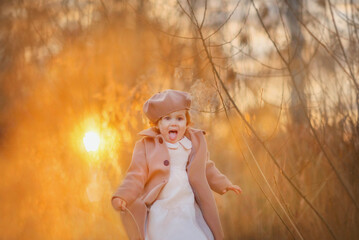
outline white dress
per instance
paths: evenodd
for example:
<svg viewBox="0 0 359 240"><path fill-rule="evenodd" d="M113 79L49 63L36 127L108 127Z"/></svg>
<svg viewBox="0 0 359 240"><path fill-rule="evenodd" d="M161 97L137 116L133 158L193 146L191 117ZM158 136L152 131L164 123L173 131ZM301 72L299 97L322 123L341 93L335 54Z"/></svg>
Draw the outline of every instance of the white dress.
<svg viewBox="0 0 359 240"><path fill-rule="evenodd" d="M211 231L203 218L201 211L195 200L193 192L188 180L188 176L186 170L187 161L192 148L192 144L190 140L184 136L181 140L173 144L165 141L169 151L170 157L170 174L168 182L164 187L156 200L151 207L147 218L145 230L146 240L213 240L214 238Z"/></svg>

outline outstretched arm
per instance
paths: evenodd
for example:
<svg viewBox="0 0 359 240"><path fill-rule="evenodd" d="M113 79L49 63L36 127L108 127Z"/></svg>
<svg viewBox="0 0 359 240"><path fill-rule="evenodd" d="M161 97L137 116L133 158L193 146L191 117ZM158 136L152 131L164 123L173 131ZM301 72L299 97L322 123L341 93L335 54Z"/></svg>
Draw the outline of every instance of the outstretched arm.
<svg viewBox="0 0 359 240"><path fill-rule="evenodd" d="M215 163L211 160L209 158L209 153L208 153L206 165L206 172L207 180L212 190L220 194L224 194L225 193L229 190L233 191L237 194L241 193L242 191L240 187L236 185L232 184L232 182L216 168Z"/></svg>
<svg viewBox="0 0 359 240"><path fill-rule="evenodd" d="M112 201L115 208L117 207L120 208L121 207L116 205L122 205L123 203L120 204L119 198L126 202L128 206L136 199L143 190L145 184L147 180L148 172L147 163L146 165L145 146L143 140L139 140L135 145L130 166L124 179L122 183L118 188L116 192L113 194ZM116 202L119 204L114 204Z"/></svg>

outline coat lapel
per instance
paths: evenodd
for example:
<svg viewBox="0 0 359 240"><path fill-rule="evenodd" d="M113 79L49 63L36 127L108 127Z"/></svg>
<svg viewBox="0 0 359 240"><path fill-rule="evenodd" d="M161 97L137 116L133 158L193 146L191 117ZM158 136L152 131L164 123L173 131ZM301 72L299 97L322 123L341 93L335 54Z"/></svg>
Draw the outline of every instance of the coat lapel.
<svg viewBox="0 0 359 240"><path fill-rule="evenodd" d="M188 127L185 132L184 136L186 136L192 143L192 147L191 152L188 159L189 159L187 163L187 171L188 171L191 164L194 159L197 152L200 146L200 137L201 133L205 134L205 131L201 130L202 129L197 129L189 127ZM154 127L152 127L147 129L146 129L138 133L141 136L145 136L155 138L161 136L160 132Z"/></svg>

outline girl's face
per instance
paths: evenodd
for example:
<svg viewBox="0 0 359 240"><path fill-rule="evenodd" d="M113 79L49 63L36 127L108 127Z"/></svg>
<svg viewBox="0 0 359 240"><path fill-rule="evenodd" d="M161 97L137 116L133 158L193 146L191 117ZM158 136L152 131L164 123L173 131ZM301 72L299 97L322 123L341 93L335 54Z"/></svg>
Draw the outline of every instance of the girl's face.
<svg viewBox="0 0 359 240"><path fill-rule="evenodd" d="M187 121L186 116L186 110L182 110L174 112L173 112L161 118L158 123L158 127L162 135L167 142L174 143L182 139L186 130L186 125Z"/></svg>

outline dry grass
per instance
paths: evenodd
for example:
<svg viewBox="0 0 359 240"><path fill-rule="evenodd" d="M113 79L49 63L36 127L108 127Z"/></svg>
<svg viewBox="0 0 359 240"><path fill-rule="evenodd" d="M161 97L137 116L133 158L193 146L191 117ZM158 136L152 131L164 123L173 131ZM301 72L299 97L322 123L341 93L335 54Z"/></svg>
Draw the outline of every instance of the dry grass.
<svg viewBox="0 0 359 240"><path fill-rule="evenodd" d="M137 132L149 126L142 112L142 103L154 93L167 88L181 89L192 92L194 109L191 113L195 128L206 129L209 151L218 168L243 189L243 194L239 196L229 193L223 196L215 195L227 239L293 239L291 233L298 238L288 216L305 239L331 239L329 231L288 182L253 133L245 125L224 95L222 99L228 108L227 119L218 91L223 94L222 88L213 79L213 73L199 41L171 37L157 30L161 27L189 35L193 30L186 24L179 28L172 28L164 23L160 24L150 13L134 14L132 8L111 2L111 9L104 10L101 5L95 7L102 16L89 27L74 31L55 28L43 20L59 16L42 5L34 6L42 10L26 21L20 17L9 18L7 22L0 25L7 34L6 60L0 63L0 85L0 239L127 239L118 215L112 208L110 202L111 194L122 180L130 161L134 142L139 139ZM288 85L288 75L279 75L273 80L263 81L263 74L271 74L249 58L239 59L241 74L230 68L225 48L216 47L210 52L220 58L213 60L217 67L222 66L220 74L246 119L266 145L283 170L323 217L338 239L359 239L359 227L358 211L334 173L306 122L295 124L291 121L290 105L285 97L271 104L264 100L272 96L283 96L281 92ZM357 106L353 100L358 91L347 80L341 68L334 69L335 62L321 49L306 70L308 75L313 74L306 89L308 97L308 114L321 143L356 201L359 196L359 170L358 166L359 146ZM94 153L86 152L82 142L85 131L96 130L101 137L100 149ZM46 48L40 48L54 40L61 42L61 49L43 57ZM246 72L258 72L257 79L240 75ZM309 45L302 54L307 58L314 50ZM274 64L281 65L271 52L267 57ZM19 5L17 7L27 9L33 5ZM358 62L353 62L354 69L358 69ZM243 30L242 37L251 32ZM4 8L10 5L1 3Z"/></svg>

